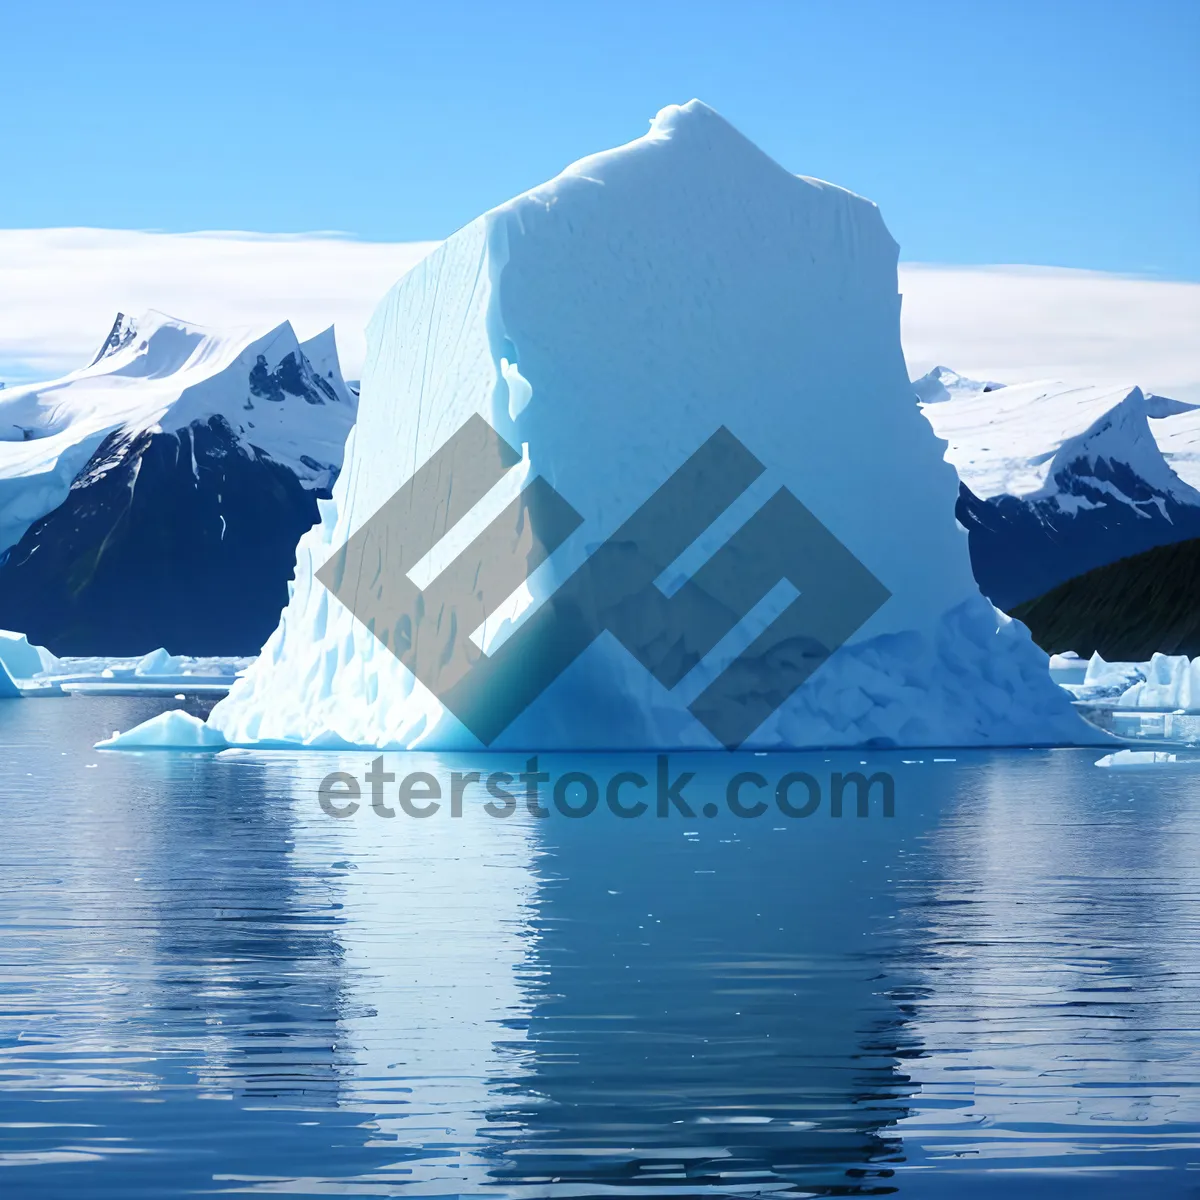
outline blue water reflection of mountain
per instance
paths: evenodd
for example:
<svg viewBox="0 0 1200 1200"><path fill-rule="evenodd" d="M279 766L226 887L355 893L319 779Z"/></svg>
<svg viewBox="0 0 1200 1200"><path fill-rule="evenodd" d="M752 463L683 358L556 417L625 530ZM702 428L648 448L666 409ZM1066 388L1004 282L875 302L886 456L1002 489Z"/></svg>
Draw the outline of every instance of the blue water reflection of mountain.
<svg viewBox="0 0 1200 1200"><path fill-rule="evenodd" d="M158 701L82 698L0 706L0 753L7 779L0 917L0 1186L6 1196L159 1197L190 1194L518 1196L835 1194L1100 1196L1185 1195L1200 1155L1198 937L1200 889L1195 776L1100 772L1090 752L870 756L869 766L896 776L896 816L787 818L545 819L483 816L379 819L367 806L345 821L321 813L316 789L329 770L366 771L367 755L102 755L88 748L98 736L152 714ZM787 770L867 770L856 756L813 755L736 760L773 778ZM696 769L692 806L723 801L724 755L671 764ZM408 755L403 768L437 774L506 764ZM636 762L544 760L552 772L583 766L601 779Z"/></svg>

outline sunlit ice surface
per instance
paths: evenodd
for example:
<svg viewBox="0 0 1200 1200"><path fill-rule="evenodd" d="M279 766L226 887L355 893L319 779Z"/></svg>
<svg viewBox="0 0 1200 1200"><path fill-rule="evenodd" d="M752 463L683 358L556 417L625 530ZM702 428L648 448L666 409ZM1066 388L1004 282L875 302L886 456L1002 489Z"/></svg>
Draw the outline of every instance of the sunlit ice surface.
<svg viewBox="0 0 1200 1200"><path fill-rule="evenodd" d="M510 818L488 817L482 783L426 820L404 815L387 783L391 819L374 812L365 782L358 811L340 820L321 810L319 788L332 771L365 779L370 753L98 753L91 744L174 703L141 697L11 701L0 707L0 753L6 773L0 914L0 1181L4 1196L164 1197L197 1194L557 1197L617 1195L1187 1196L1200 1161L1200 841L1194 773L1097 770L1095 750L670 755L671 777L694 772L683 793L694 815L656 816L654 755L541 755L544 772L586 771L600 787L622 770L646 776L649 810L638 819L564 815L531 816L521 795ZM388 772L429 772L448 794L452 772L523 772L526 755L383 755ZM863 819L852 802L832 818L827 783L851 771L894 778L894 817L873 797ZM788 772L807 772L826 790L818 809L802 820L779 812L771 789ZM738 771L761 775L770 804L754 819L731 814L725 786Z"/></svg>

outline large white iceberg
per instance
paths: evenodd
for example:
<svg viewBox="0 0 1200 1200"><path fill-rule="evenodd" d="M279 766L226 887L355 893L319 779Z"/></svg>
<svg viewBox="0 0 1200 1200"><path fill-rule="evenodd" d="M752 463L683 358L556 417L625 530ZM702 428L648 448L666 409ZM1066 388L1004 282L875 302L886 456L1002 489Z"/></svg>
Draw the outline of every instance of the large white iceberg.
<svg viewBox="0 0 1200 1200"><path fill-rule="evenodd" d="M229 744L475 748L481 743L315 576L396 490L473 416L482 416L523 458L478 506L490 522L512 500L516 484L543 477L580 517L578 527L481 628L457 630L492 651L717 430L726 426L766 470L661 583L669 590L781 487L789 490L882 582L891 596L840 650L760 724L746 746L1047 744L1092 740L1024 629L983 600L972 577L965 536L954 520L957 477L913 399L900 346L895 246L874 204L836 186L787 173L703 103L662 109L645 137L580 161L553 180L493 210L458 232L396 285L371 320L358 423L347 444L346 464L318 524L299 541L293 595L263 653L213 712L208 725ZM710 748L720 743L687 707L700 688L746 647L722 642L675 688L659 683L625 647L607 633L597 639L490 742L508 748ZM420 587L449 560L439 549L409 574ZM745 673L746 701L770 668ZM381 558L371 588L386 592L388 563ZM461 552L470 539L456 527L446 542ZM458 613L425 613L426 622L462 620ZM777 609L750 615L755 634Z"/></svg>

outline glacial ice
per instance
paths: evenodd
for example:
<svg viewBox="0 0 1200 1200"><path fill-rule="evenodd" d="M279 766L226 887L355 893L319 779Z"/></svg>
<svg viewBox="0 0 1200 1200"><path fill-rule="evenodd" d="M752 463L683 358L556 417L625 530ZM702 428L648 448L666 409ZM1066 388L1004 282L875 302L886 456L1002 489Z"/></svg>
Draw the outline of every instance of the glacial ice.
<svg viewBox="0 0 1200 1200"><path fill-rule="evenodd" d="M1140 770L1189 767L1195 768L1200 767L1200 756L1181 755L1174 752L1123 749L1105 755L1096 761L1095 766L1106 769L1129 770Z"/></svg>
<svg viewBox="0 0 1200 1200"><path fill-rule="evenodd" d="M1151 708L1200 711L1200 659L1191 660L1186 656L1172 656L1159 653L1154 655L1148 663L1139 664L1144 677L1133 682L1120 696L1117 702L1120 707Z"/></svg>
<svg viewBox="0 0 1200 1200"><path fill-rule="evenodd" d="M1050 655L1049 666L1051 677L1057 684L1078 684L1084 682L1088 663L1073 652Z"/></svg>
<svg viewBox="0 0 1200 1200"><path fill-rule="evenodd" d="M171 710L159 714L125 733L115 731L111 737L96 744L97 749L141 750L146 749L194 749L213 750L223 748L225 743L220 734L198 718L181 710Z"/></svg>
<svg viewBox="0 0 1200 1200"><path fill-rule="evenodd" d="M1184 655L1169 655L1158 653L1146 662L1107 662L1096 653L1089 661L1082 682L1061 681L1063 687L1092 724L1127 741L1200 746L1200 658L1190 659Z"/></svg>
<svg viewBox="0 0 1200 1200"><path fill-rule="evenodd" d="M42 673L55 671L59 665L59 659L44 647L31 644L25 634L0 629L0 661L11 678L30 679Z"/></svg>
<svg viewBox="0 0 1200 1200"><path fill-rule="evenodd" d="M230 686L238 674L251 664L252 658L219 657L195 657L169 654L163 647L137 658L107 657L57 657L44 647L30 643L25 634L0 629L0 665L9 684L0 677L0 696L61 694L73 691L123 691L142 690L161 693L169 688L216 689Z"/></svg>
<svg viewBox="0 0 1200 1200"><path fill-rule="evenodd" d="M1066 690L1077 700L1113 708L1147 709L1200 712L1200 658L1191 659L1187 656L1157 653L1146 662L1108 662L1097 653L1088 660L1083 680L1076 682L1063 681Z"/></svg>
<svg viewBox="0 0 1200 1200"><path fill-rule="evenodd" d="M536 610L567 576L718 428L725 425L765 465L764 477L734 506L741 521L781 486L790 490L882 581L892 596L849 641L759 727L747 747L1021 745L1097 741L1048 674L1047 659L1022 628L982 598L972 578L965 535L954 519L958 478L913 400L900 345L895 245L873 203L831 184L787 173L704 104L664 108L637 141L579 161L553 180L491 211L458 232L394 286L371 320L359 415L331 501L321 501L322 521L300 540L292 597L261 655L214 710L206 732L165 722L109 743L203 735L234 745L478 748L478 740L317 580L314 574L471 415L480 414L522 455L522 464L496 490L541 476L571 504L583 523L480 629L459 631L487 650ZM609 635L601 636L493 741L495 748L715 748L716 740L688 711L692 678L667 691ZM694 671L709 679L737 653L721 644ZM509 493L480 503L491 520Z"/></svg>
<svg viewBox="0 0 1200 1200"><path fill-rule="evenodd" d="M23 694L20 687L14 679L6 665L0 660L0 698L18 698Z"/></svg>
<svg viewBox="0 0 1200 1200"><path fill-rule="evenodd" d="M148 653L138 660L133 669L135 676L149 676L176 675L180 673L184 662L183 656L174 656L161 647L156 650Z"/></svg>

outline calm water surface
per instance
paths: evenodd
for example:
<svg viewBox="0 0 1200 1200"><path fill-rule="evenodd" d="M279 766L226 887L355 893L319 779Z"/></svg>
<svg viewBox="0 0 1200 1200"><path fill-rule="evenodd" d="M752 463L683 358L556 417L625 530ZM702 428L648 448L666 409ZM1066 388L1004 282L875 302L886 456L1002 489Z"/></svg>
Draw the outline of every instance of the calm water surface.
<svg viewBox="0 0 1200 1200"><path fill-rule="evenodd" d="M721 806L729 774L889 770L896 779L896 816L830 817L827 798L809 819L705 817L488 818L470 792L462 817L380 819L367 807L340 821L320 811L317 786L329 771L365 772L367 754L99 754L91 743L170 705L147 699L0 701L0 753L5 773L0 885L0 1196L136 1198L202 1194L520 1197L838 1195L1200 1196L1200 773L1099 771L1095 751L913 754L747 756L671 756L671 771L695 770L688 802ZM517 757L386 756L385 766L403 771L523 770ZM550 771L655 772L649 757L541 758Z"/></svg>

